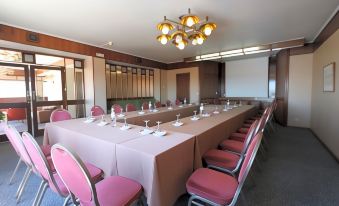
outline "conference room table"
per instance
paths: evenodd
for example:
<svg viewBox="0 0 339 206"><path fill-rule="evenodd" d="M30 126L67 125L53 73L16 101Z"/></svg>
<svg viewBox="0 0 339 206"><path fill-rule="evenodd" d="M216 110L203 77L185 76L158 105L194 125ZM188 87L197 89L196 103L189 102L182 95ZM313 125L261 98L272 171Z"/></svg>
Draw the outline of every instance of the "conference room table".
<svg viewBox="0 0 339 206"><path fill-rule="evenodd" d="M144 114L139 114L140 111L136 111L128 112L124 113L127 122L134 125L145 126L145 124L144 120L149 120L148 125L150 127L155 126L157 121L161 121L162 123L169 122L177 119L176 115L180 114L180 117L186 117L191 116L194 114L193 112L198 110L198 105L192 104L186 104L188 105L173 106L173 107L169 109L169 107L163 107L157 108L157 111L155 112L148 110L144 110ZM117 122L124 122L124 117L120 118L118 118Z"/></svg>
<svg viewBox="0 0 339 206"><path fill-rule="evenodd" d="M144 128L136 125L130 125L131 129L123 131L119 128L124 124L119 122L115 128L110 124L103 126L98 126L99 120L92 123L84 123L85 119L83 118L50 123L46 124L43 144L54 144L59 143L75 151L83 161L91 163L103 170L105 177L115 175L119 175L130 178L140 183L143 187L145 195L147 199L148 205L173 205L177 198L181 195L185 193L185 182L193 171L194 145L194 136L187 134L183 134L169 131L166 136L158 137L151 134L141 135L139 132ZM106 116L108 122L110 116ZM180 157L180 162L177 161Z"/></svg>
<svg viewBox="0 0 339 206"><path fill-rule="evenodd" d="M185 185L188 178L194 169L202 166L201 157L208 149L216 148L219 142L240 127L245 119L255 113L256 110L254 106L242 106L225 112L221 111L223 107L219 106L220 114L213 114L209 117L203 118L197 121L192 121L189 116L180 120L185 124L180 127L176 127L172 125L173 121L161 124L160 129L168 131L166 135L161 137L155 136L153 134L143 135L139 133L144 127L130 124L131 129L127 130L121 130L122 123L118 122L116 127L113 127L111 123L105 126L98 126L100 117L94 123L85 123L85 118L68 120L46 124L44 138L44 144L54 144L59 143L70 148L78 154L83 161L91 163L102 169L105 177L114 175L118 175L130 178L138 182L143 186L148 205L153 206L169 206L174 204L178 197L186 192ZM206 111L213 113L215 106L205 106ZM111 121L108 115L104 117L108 123Z"/></svg>
<svg viewBox="0 0 339 206"><path fill-rule="evenodd" d="M173 126L173 122L169 122L161 125L161 129L164 130L183 133L193 135L195 138L195 147L194 151L195 155L194 160L194 168L196 169L202 167L202 155L210 149L217 148L221 141L228 138L232 132L235 132L243 123L246 119L254 115L257 111L257 107L250 105L244 105L233 108L223 112L224 106L220 105L217 106L213 105L208 105L204 107L205 113L209 113L211 115L208 117L198 117L201 119L194 121L192 121L190 116L179 120L184 124L179 127ZM219 112L218 114L214 114L215 110Z"/></svg>

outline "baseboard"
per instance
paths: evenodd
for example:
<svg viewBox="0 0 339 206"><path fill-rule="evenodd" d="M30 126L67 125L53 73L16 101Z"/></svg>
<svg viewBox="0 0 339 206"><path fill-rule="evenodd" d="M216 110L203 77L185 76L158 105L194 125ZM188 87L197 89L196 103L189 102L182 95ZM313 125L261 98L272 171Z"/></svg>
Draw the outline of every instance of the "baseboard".
<svg viewBox="0 0 339 206"><path fill-rule="evenodd" d="M322 145L330 154L337 162L339 165L339 160L338 158L329 148L319 137L310 127L309 129L311 132Z"/></svg>

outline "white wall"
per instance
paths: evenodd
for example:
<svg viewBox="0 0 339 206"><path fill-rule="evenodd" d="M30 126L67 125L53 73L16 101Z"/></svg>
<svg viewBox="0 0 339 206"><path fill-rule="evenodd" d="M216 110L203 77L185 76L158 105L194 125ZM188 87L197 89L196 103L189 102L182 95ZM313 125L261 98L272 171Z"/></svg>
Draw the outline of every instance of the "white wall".
<svg viewBox="0 0 339 206"><path fill-rule="evenodd" d="M161 101L161 73L160 69L154 69L154 98L159 101Z"/></svg>
<svg viewBox="0 0 339 206"><path fill-rule="evenodd" d="M90 114L91 107L94 105L94 91L93 72L93 57L89 57L85 59L84 64L84 76L85 94L85 102L86 112L86 116L89 116Z"/></svg>
<svg viewBox="0 0 339 206"><path fill-rule="evenodd" d="M190 102L193 103L199 103L200 99L200 93L199 95L200 90L199 81L199 68L197 67L193 67L191 68L175 69L166 71L167 73L167 97L169 101L175 102L176 98L176 88L177 90L176 83L176 75L182 73L190 73Z"/></svg>
<svg viewBox="0 0 339 206"><path fill-rule="evenodd" d="M314 52L313 65L312 95L311 116L311 129L321 140L333 153L339 159L339 128L338 124L339 120L339 109L338 105L339 99L339 77L338 73L339 57L339 53L338 49L339 43L339 29L330 37ZM323 92L323 67L328 64L334 62L336 66L335 83L335 92Z"/></svg>
<svg viewBox="0 0 339 206"><path fill-rule="evenodd" d="M164 104L165 104L168 98L167 91L167 70L162 70L160 71L161 75L160 85L161 87L161 103Z"/></svg>
<svg viewBox="0 0 339 206"><path fill-rule="evenodd" d="M243 59L241 60L227 61L225 68L225 89L227 97L268 97L268 57L260 57L258 58Z"/></svg>
<svg viewBox="0 0 339 206"><path fill-rule="evenodd" d="M290 56L289 73L289 84L288 107L288 126L303 127L309 128L311 119L311 107L312 85L312 78L313 58L313 54L305 54L301 55Z"/></svg>
<svg viewBox="0 0 339 206"><path fill-rule="evenodd" d="M93 72L94 88L94 104L99 106L103 108L106 113L107 111L107 107L106 88L106 78L105 63L105 59L101 58L93 57L93 66L94 74Z"/></svg>

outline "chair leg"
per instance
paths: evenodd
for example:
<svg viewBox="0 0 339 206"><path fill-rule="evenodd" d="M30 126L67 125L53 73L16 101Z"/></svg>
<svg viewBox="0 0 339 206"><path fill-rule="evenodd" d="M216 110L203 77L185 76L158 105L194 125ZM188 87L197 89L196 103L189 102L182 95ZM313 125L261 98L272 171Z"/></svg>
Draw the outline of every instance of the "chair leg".
<svg viewBox="0 0 339 206"><path fill-rule="evenodd" d="M40 205L45 193L48 186L47 182L46 185L45 183L42 189L41 193L35 205L32 206L40 206Z"/></svg>
<svg viewBox="0 0 339 206"><path fill-rule="evenodd" d="M22 161L20 157L16 166L10 179L9 184L11 185L14 178L18 170L20 165L22 162Z"/></svg>
<svg viewBox="0 0 339 206"><path fill-rule="evenodd" d="M27 177L28 173L30 169L28 166L25 171L24 175L20 183L16 193L15 197L18 197L18 195L22 187L24 182Z"/></svg>
<svg viewBox="0 0 339 206"><path fill-rule="evenodd" d="M32 172L32 169L30 168L26 179L25 180L25 181L18 195L17 199L17 203L21 201L20 200L22 196L24 190L26 186L28 180Z"/></svg>
<svg viewBox="0 0 339 206"><path fill-rule="evenodd" d="M71 199L71 195L68 195L65 199L64 204L63 202L63 206L67 206L70 199Z"/></svg>
<svg viewBox="0 0 339 206"><path fill-rule="evenodd" d="M37 193L32 205L35 206L37 202L40 197L42 190L45 184L47 184L47 182L46 182L43 180L42 180Z"/></svg>

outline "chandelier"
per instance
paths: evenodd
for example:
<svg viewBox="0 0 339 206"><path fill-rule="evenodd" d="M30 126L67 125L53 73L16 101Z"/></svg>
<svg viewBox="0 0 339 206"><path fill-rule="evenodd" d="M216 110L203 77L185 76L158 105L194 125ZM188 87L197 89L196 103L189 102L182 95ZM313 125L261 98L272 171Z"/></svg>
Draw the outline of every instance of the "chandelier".
<svg viewBox="0 0 339 206"><path fill-rule="evenodd" d="M201 45L207 38L207 37L211 35L212 31L216 29L216 24L209 21L208 16L203 20L201 21L198 16L192 14L189 8L187 15L183 15L179 17L179 22L165 18L167 17L165 16L163 21L157 25L157 29L163 33L161 35L157 36L157 40L164 45L168 42L172 40L172 42L178 49L183 50L188 44L189 39L193 45Z"/></svg>

